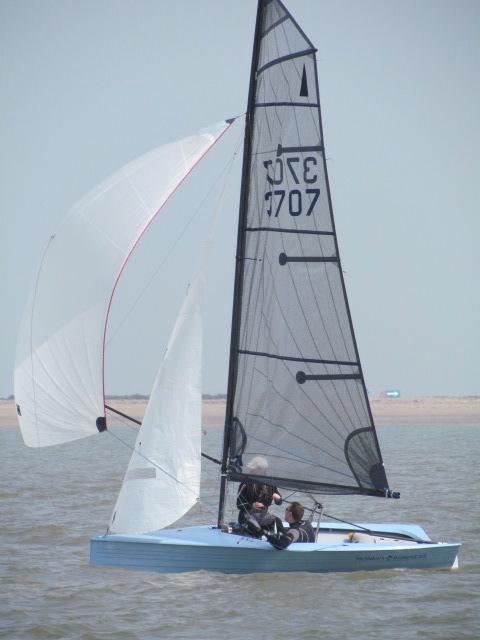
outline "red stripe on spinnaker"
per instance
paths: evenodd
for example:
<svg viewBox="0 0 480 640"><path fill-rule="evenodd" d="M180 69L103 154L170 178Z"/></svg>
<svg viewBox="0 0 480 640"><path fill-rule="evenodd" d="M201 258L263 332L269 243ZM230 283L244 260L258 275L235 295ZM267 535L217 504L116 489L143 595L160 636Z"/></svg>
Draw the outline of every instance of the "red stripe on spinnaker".
<svg viewBox="0 0 480 640"><path fill-rule="evenodd" d="M178 183L165 199L164 201L142 230L135 241L121 266L114 283L107 307L103 334L102 355L102 363L101 367L103 404L104 408L103 412L106 419L105 404L105 354L107 327L110 311L114 294L121 276L131 256L148 228L156 218L160 212L183 183L189 176L201 161L232 125L236 118L228 122L225 128L206 149L185 175Z"/></svg>

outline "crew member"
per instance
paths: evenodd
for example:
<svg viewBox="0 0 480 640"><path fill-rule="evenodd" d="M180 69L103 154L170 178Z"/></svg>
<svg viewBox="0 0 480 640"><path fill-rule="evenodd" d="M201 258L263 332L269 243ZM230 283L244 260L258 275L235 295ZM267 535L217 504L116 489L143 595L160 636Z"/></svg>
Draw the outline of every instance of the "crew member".
<svg viewBox="0 0 480 640"><path fill-rule="evenodd" d="M267 530L263 532L271 544L278 549L282 550L287 548L291 543L306 542L315 542L315 534L309 521L303 521L304 507L298 502L293 502L285 509L285 519L290 526L287 530L283 526L277 527L279 529L277 533L272 533Z"/></svg>
<svg viewBox="0 0 480 640"><path fill-rule="evenodd" d="M268 513L268 509L273 501L277 505L282 504L282 498L280 493L276 487L270 484L250 479L240 484L237 496L237 507L239 510L239 522L249 533L255 537L261 537L263 534L263 529L270 530L278 519L272 514ZM268 466L267 460L261 456L255 456L247 465L246 469L249 474L253 475L264 476L267 474Z"/></svg>

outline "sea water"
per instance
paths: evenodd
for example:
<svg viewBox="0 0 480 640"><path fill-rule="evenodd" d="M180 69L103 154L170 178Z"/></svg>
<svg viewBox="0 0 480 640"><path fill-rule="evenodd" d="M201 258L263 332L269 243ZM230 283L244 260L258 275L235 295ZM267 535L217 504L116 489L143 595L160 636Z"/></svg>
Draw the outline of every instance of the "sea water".
<svg viewBox="0 0 480 640"><path fill-rule="evenodd" d="M358 497L330 497L325 500L325 512L346 520L420 523L434 540L463 541L458 570L396 570L342 574L258 574L239 576L204 572L170 575L95 568L89 565L89 537L105 531L130 453L129 448L107 433L70 444L35 450L24 446L17 428L0 428L0 638L15 639L147 640L151 638L180 639L360 639L371 640L422 639L448 640L480 638L480 463L480 427L453 426L445 427L379 427L379 436L391 487L402 492L400 501ZM218 469L206 460L201 504L182 520L184 524L215 522ZM205 427L204 451L219 456L221 429ZM114 433L130 444L134 441L135 431L121 426Z"/></svg>

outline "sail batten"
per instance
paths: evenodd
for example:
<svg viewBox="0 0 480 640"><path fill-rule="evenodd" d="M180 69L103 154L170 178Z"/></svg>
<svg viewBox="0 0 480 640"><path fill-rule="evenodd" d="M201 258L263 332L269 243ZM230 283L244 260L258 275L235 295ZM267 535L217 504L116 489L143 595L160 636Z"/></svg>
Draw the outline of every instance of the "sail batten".
<svg viewBox="0 0 480 640"><path fill-rule="evenodd" d="M341 366L349 366L358 367L360 363L356 362L352 362L332 360L326 360L311 358L307 358L288 356L284 355L267 353L258 351L251 351L239 349L238 353L255 356L260 356L283 360L287 360L297 362L307 362L317 364L329 364Z"/></svg>
<svg viewBox="0 0 480 640"><path fill-rule="evenodd" d="M259 454L268 460L270 481L279 486L321 492L385 495L388 485L371 413L347 299L336 234L327 172L317 76L316 49L280 0L259 0L246 125L229 378L224 447L224 475L235 482L249 477L245 464ZM316 451L316 463L310 457Z"/></svg>
<svg viewBox="0 0 480 640"><path fill-rule="evenodd" d="M310 54L315 54L317 49L311 48L301 51L297 52L288 54L275 59L270 61L261 67L257 71L257 76L258 76L265 71L275 65L300 57Z"/></svg>

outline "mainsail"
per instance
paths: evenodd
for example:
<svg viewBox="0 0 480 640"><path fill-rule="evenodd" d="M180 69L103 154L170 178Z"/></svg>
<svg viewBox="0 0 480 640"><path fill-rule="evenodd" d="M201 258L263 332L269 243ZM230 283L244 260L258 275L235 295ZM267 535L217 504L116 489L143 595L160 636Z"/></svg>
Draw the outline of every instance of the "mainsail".
<svg viewBox="0 0 480 640"><path fill-rule="evenodd" d="M222 520L226 479L240 481L249 478L246 463L258 454L268 459L269 467L263 480L283 487L321 493L360 493L385 496L389 492L353 330L338 249L329 188L321 120L315 48L280 0L259 0L246 124L235 285L220 511Z"/></svg>
<svg viewBox="0 0 480 640"><path fill-rule="evenodd" d="M122 168L75 205L57 231L50 239L41 261L23 317L17 344L15 375L15 399L19 421L25 443L34 447L52 445L92 435L105 428L104 389L104 348L110 304L119 278L131 254L147 227L173 193L233 121L223 121L198 134L153 150Z"/></svg>

